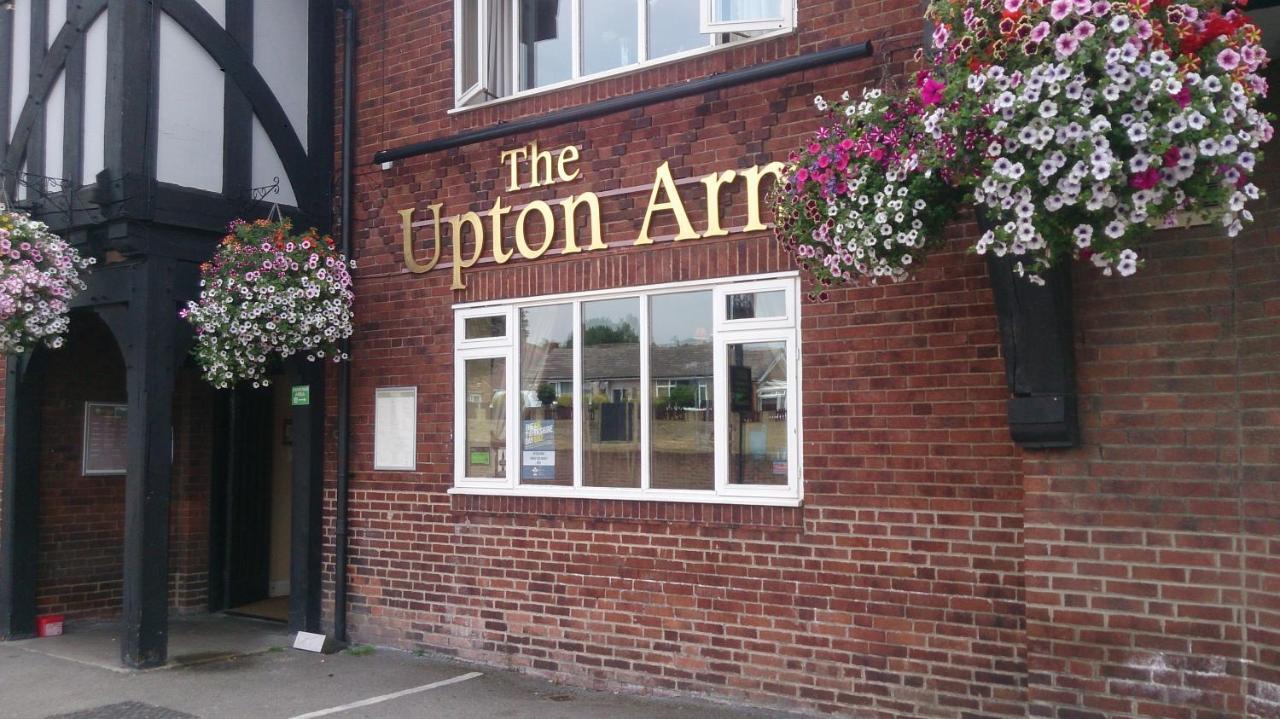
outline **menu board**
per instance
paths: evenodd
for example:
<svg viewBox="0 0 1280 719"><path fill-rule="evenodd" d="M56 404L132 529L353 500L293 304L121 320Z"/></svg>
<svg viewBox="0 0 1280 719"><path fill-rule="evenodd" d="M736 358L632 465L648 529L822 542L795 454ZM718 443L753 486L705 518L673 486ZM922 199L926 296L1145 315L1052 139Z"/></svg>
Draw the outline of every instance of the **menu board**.
<svg viewBox="0 0 1280 719"><path fill-rule="evenodd" d="M82 470L84 475L125 475L127 468L127 404L85 402L85 413Z"/></svg>
<svg viewBox="0 0 1280 719"><path fill-rule="evenodd" d="M416 466L415 450L417 391L415 387L399 388L380 388L376 390L375 400L374 470L414 470Z"/></svg>

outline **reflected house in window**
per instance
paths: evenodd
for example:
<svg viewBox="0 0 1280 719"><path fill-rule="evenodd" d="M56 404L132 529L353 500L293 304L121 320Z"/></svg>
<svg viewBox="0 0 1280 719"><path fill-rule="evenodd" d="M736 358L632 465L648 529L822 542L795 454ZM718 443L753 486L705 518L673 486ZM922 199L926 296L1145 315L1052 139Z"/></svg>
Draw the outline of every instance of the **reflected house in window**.
<svg viewBox="0 0 1280 719"><path fill-rule="evenodd" d="M753 278L542 298L524 302L478 304L457 307L455 334L457 358L455 486L456 490L559 496L678 497L702 502L725 496L754 503L793 502L799 499L799 421L793 384L798 381L795 276Z"/></svg>

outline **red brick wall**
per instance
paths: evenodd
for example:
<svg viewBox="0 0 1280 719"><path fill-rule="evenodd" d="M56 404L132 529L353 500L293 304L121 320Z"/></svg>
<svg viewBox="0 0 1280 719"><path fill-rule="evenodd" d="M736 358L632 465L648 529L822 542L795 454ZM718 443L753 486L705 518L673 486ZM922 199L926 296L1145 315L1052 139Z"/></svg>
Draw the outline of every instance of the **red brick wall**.
<svg viewBox="0 0 1280 719"><path fill-rule="evenodd" d="M73 619L115 617L120 611L122 590L125 476L83 476L82 471L82 441L85 401L126 402L124 366L110 332L96 320L77 319L63 349L50 353L41 424L39 546L37 563L39 612L62 613ZM207 605L210 392L189 369L181 371L174 403L175 447L170 536L170 604L177 611L195 611Z"/></svg>
<svg viewBox="0 0 1280 719"><path fill-rule="evenodd" d="M780 159L811 127L813 93L837 94L876 78L880 66L863 60L397 164L391 171L362 168L358 183L358 331L353 391L352 632L356 640L432 648L579 683L707 694L754 703L835 712L864 707L881 715L1023 714L1021 474L1004 422L1003 373L983 265L955 252L940 257L912 284L837 294L829 305L806 304L803 313L805 507L794 509L575 500L451 497L452 303L785 270L793 266L768 233L632 249L647 194L602 200L605 240L622 246L572 258L556 256L469 271L467 291L451 293L447 268L416 277L401 274L397 209L445 202L446 213L487 209L500 192L508 204L650 183L658 163L669 159L677 179ZM919 18L888 6L853 10L851 3L801 3L801 33L613 81L448 118L451 82L431 80L422 67L450 67L449 43L430 39L448 30L446 2L372 6L363 15L360 159L379 149L623 92L874 36L886 46L918 38ZM419 472L371 472L373 388L400 383L420 387ZM583 180L540 190L506 192L499 152L535 139L544 150L578 144ZM745 224L745 197L740 185L724 195L725 228ZM701 189L687 188L686 205L696 228L706 223ZM666 217L652 234L669 236L676 228Z"/></svg>
<svg viewBox="0 0 1280 719"><path fill-rule="evenodd" d="M444 202L446 214L487 210L500 193L507 205L649 183L663 159L680 179L782 158L813 125L812 94L834 95L899 74L920 34L919 5L802 0L797 34L602 82L452 116L451 2L405 0L362 6L355 231L360 263L352 395L351 630L354 640L437 650L579 684L701 694L749 703L858 717L911 717L1280 716L1280 449L1280 328L1280 246L1275 209L1259 213L1258 231L1229 242L1209 228L1159 234L1143 248L1150 264L1135 278L1105 280L1082 268L1075 285L1083 447L1069 451L1023 452L1009 442L995 315L983 266L956 241L904 285L841 291L802 308L805 506L791 509L641 502L448 496L452 480L452 303L785 270L792 266L771 236L759 233L633 248L646 194L602 201L607 251L521 260L468 270L466 291L452 293L448 268L417 276L402 273L398 210ZM404 161L387 172L365 164L374 151L865 38L877 41L876 57ZM419 387L417 472L372 472L373 389L394 384ZM508 192L498 153L536 140L543 150L578 145L582 179L546 188ZM725 195L725 228L744 224L741 189ZM705 226L701 187L693 185L684 198L695 228ZM325 499L332 536L333 484ZM324 557L332 588L332 546Z"/></svg>
<svg viewBox="0 0 1280 719"><path fill-rule="evenodd" d="M1158 234L1144 246L1148 266L1128 281L1105 281L1081 267L1075 275L1083 446L1073 451L1026 454L1026 567L1030 700L1033 716L1105 717L1123 715L1174 717L1280 716L1280 469L1280 210L1272 200L1256 211L1256 228L1231 241L1213 227ZM1274 160L1258 174L1273 198L1280 189Z"/></svg>
<svg viewBox="0 0 1280 719"><path fill-rule="evenodd" d="M64 348L50 352L41 415L39 545L37 564L37 600L40 613L64 613L70 618L115 616L120 610L123 563L124 476L82 476L82 449L85 402L126 402L125 367L108 329L98 321L75 321Z"/></svg>

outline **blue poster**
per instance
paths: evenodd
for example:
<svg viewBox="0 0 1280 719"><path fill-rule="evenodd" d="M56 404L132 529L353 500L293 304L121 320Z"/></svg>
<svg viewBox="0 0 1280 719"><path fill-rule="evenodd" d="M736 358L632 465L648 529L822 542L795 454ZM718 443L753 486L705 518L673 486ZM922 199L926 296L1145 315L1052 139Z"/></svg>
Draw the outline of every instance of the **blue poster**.
<svg viewBox="0 0 1280 719"><path fill-rule="evenodd" d="M553 420L526 420L523 424L523 435L521 473L521 480L552 480L556 478L555 457L555 428Z"/></svg>

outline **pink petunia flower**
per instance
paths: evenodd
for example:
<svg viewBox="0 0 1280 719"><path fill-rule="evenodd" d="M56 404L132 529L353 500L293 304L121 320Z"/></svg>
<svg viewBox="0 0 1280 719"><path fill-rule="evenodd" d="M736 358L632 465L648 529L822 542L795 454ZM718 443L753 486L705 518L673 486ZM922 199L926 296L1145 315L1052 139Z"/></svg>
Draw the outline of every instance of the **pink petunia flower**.
<svg viewBox="0 0 1280 719"><path fill-rule="evenodd" d="M944 83L929 77L925 77L921 85L921 99L924 104L929 106L937 104L941 101L943 97L942 92L945 87Z"/></svg>
<svg viewBox="0 0 1280 719"><path fill-rule="evenodd" d="M1065 33L1058 37L1055 43L1055 48L1059 57L1064 58L1071 56L1078 48L1080 42L1073 34Z"/></svg>
<svg viewBox="0 0 1280 719"><path fill-rule="evenodd" d="M1056 22L1061 21L1071 13L1074 7L1073 0L1053 0L1050 9L1050 16Z"/></svg>
<svg viewBox="0 0 1280 719"><path fill-rule="evenodd" d="M1083 21L1076 25L1073 32L1076 38L1082 41L1092 36L1095 31L1095 27L1091 22Z"/></svg>
<svg viewBox="0 0 1280 719"><path fill-rule="evenodd" d="M945 47L949 38L949 31L946 25L940 24L934 29L933 36L933 40L936 47L941 48Z"/></svg>
<svg viewBox="0 0 1280 719"><path fill-rule="evenodd" d="M1239 66L1241 59L1240 54L1231 48L1225 48L1217 56L1217 62L1223 69L1229 72L1234 70Z"/></svg>
<svg viewBox="0 0 1280 719"><path fill-rule="evenodd" d="M1030 30L1029 40L1034 43L1040 43L1049 35L1051 28L1047 21L1043 21Z"/></svg>

